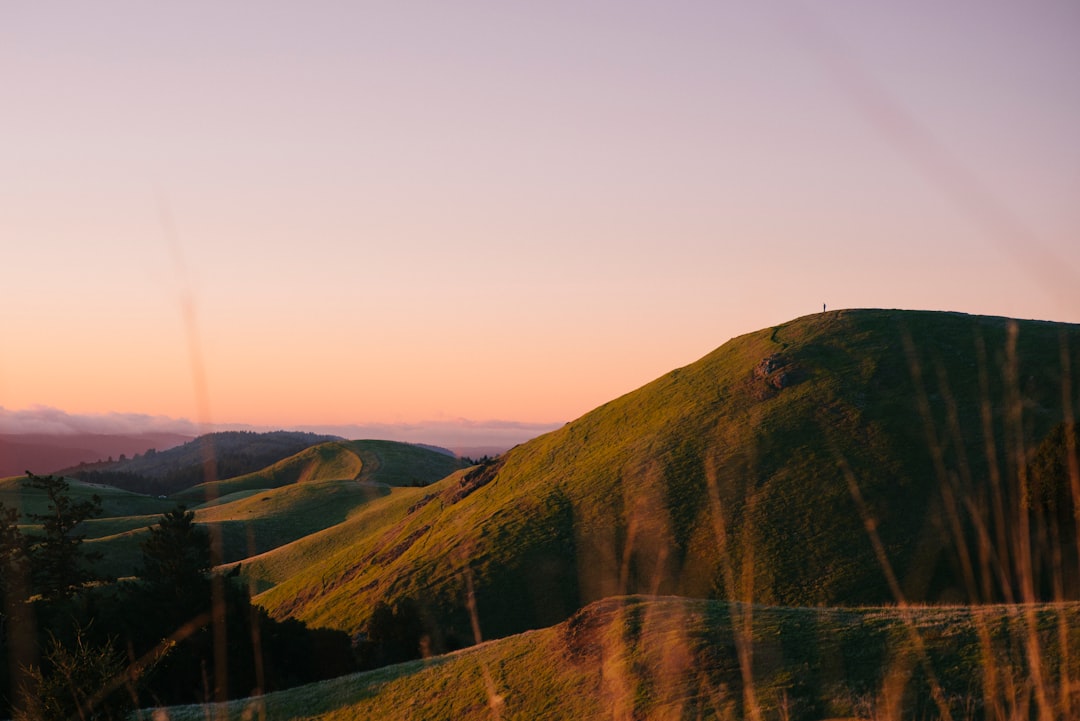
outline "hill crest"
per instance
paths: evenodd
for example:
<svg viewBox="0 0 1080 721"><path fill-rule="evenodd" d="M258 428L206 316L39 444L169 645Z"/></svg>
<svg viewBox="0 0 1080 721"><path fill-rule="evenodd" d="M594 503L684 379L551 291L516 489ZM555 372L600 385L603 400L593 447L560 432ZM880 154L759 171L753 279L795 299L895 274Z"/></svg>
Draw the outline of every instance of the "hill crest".
<svg viewBox="0 0 1080 721"><path fill-rule="evenodd" d="M978 527L1002 524L1013 534L1019 519L994 517L989 478L1014 479L1026 461L1017 447L1034 448L1062 417L1062 348L1080 348L1080 325L919 311L845 310L808 316L733 339L704 357L505 453L486 482L456 500L447 478L419 499L386 501L402 505L389 521L350 539L334 562L311 559L309 570L280 580L258 598L269 610L356 631L365 620L356 610L405 596L430 599L431 613L462 633L469 627L462 598L462 577L475 578L475 600L491 636L557 623L591 600L639 592L793 605L870 604L896 601L879 558L887 556L906 599L920 601L1000 600L1021 593L1020 565L1002 582L972 546ZM353 566L342 558L379 558L379 548L400 549L377 566ZM1030 561L1046 581L1050 559ZM1019 490L1002 488L1009 509ZM982 565L972 577L961 569L972 562ZM992 553L1011 558L1010 551L995 546ZM876 539L866 533L867 520L874 523ZM954 532L949 508L959 520Z"/></svg>

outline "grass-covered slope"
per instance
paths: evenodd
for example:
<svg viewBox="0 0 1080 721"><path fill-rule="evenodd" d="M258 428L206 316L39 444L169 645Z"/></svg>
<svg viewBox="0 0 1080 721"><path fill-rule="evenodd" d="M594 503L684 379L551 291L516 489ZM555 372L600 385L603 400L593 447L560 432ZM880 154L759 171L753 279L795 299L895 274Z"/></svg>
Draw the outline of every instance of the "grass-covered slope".
<svg viewBox="0 0 1080 721"><path fill-rule="evenodd" d="M68 497L75 503L90 501L95 495L101 500L102 516L82 524L77 531L91 538L116 534L132 533L134 529L144 530L155 523L161 515L175 507L174 502L107 486L102 486L69 479ZM30 519L30 515L48 515L50 503L45 491L29 487L27 477L0 478L0 504L7 508L16 509L20 516L20 530L27 535L41 535L41 528ZM105 547L106 556L95 568L102 575L129 575L139 560L138 540L132 535L131 541ZM97 546L95 541L88 541L88 548Z"/></svg>
<svg viewBox="0 0 1080 721"><path fill-rule="evenodd" d="M393 441L362 440L328 442L306 449L259 472L196 487L173 497L169 507L177 501L190 503L197 523L205 524L221 538L223 563L235 563L340 524L368 503L388 495L396 485L426 485L462 467L462 460L425 448ZM139 543L156 517L134 518L103 518L86 523L90 547L104 553L103 571L120 577L131 574L140 557ZM199 503L208 495L216 500Z"/></svg>
<svg viewBox="0 0 1080 721"><path fill-rule="evenodd" d="M274 488L299 483L345 479L379 483L389 486L420 486L429 484L446 476L463 466L463 462L455 457L416 445L392 441L370 440L332 441L313 446L258 471L215 482L200 484L173 495L176 499L184 501L207 501L238 492Z"/></svg>
<svg viewBox="0 0 1080 721"><path fill-rule="evenodd" d="M364 505L391 492L384 485L350 481L317 481L261 491L236 493L217 502L194 508L195 522L204 526L221 539L222 563L231 564L265 552L343 522ZM106 575L120 577L133 574L141 560L140 542L146 538L147 529L158 522L160 514L96 519L85 523L88 549L101 552L104 557L97 567Z"/></svg>
<svg viewBox="0 0 1080 721"><path fill-rule="evenodd" d="M1020 542L1025 525L1020 480L1028 451L1063 417L1062 357L1080 348L1080 326L946 313L864 310L821 313L734 339L699 361L609 403L558 430L510 450L497 463L452 477L419 492L382 501L382 516L350 537L339 537L324 556L279 549L277 565L296 569L288 579L263 567L273 586L257 599L274 613L357 631L376 602L412 595L450 632L467 636L466 589L471 585L484 633L501 635L558 622L592 599L637 592L740 599L780 605L825 605L893 602L899 591L907 601L996 600L1051 594L1055 577L1074 595L1075 573L1055 576L1048 550Z"/></svg>
<svg viewBox="0 0 1080 721"><path fill-rule="evenodd" d="M318 719L637 719L756 718L807 721L831 718L942 718L946 710L952 718L1025 718L1033 711L1045 718L1068 718L1077 701L1061 695L1080 676L1080 608L1075 604L1027 608L983 607L818 609L762 607L676 598L621 597L595 603L558 626L505 638L446 656L417 661L218 706L172 707L160 712L171 721L200 721L205 718ZM1044 658L1037 670L1026 660L1033 648Z"/></svg>
<svg viewBox="0 0 1080 721"><path fill-rule="evenodd" d="M425 489L409 487L384 488L385 493L354 509L344 521L255 556L250 556L242 563L243 574L256 590L261 592L294 578L309 578L308 573L313 566L318 565L330 574L331 582L358 572L356 554L378 548L380 539L388 529L399 527L411 508L426 495ZM358 630L360 620L371 608L344 607L337 609L335 627ZM298 607L317 590L296 585L298 596L292 603ZM396 549L405 549L404 541L398 544L384 545L381 559Z"/></svg>
<svg viewBox="0 0 1080 721"><path fill-rule="evenodd" d="M133 573L141 560L140 542L162 514L184 501L195 511L195 520L220 535L223 563L233 563L255 556L342 523L367 504L390 494L393 487L429 484L461 468L462 460L427 448L391 441L332 441L306 449L259 472L199 486L167 499L74 480L70 480L70 496L76 501L100 495L103 512L100 517L85 522L79 530L86 535L87 548L104 555L96 569L104 576L124 577ZM27 487L21 478L0 480L0 501L24 514L45 512L48 503L42 492ZM215 500L201 502L208 495Z"/></svg>
<svg viewBox="0 0 1080 721"><path fill-rule="evenodd" d="M176 505L169 501L112 487L70 480L69 496L74 503L88 501L95 495L100 498L104 516L124 517L163 513ZM27 476L14 476L0 480L0 502L8 508L18 509L24 524L29 514L47 514L49 501L44 491L29 487Z"/></svg>

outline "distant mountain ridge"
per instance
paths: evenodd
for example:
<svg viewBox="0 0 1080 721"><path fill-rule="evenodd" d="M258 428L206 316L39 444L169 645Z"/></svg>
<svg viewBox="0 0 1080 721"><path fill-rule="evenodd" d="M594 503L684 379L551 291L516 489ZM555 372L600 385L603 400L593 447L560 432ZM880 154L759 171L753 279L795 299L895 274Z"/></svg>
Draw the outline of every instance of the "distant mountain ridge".
<svg viewBox="0 0 1080 721"><path fill-rule="evenodd" d="M51 473L76 466L81 463L94 463L123 455L131 456L142 453L151 448L165 450L192 440L192 436L168 432L152 432L132 434L75 433L52 434L48 433L32 433L24 434L12 433L0 434L0 478L21 474L28 470L41 474Z"/></svg>

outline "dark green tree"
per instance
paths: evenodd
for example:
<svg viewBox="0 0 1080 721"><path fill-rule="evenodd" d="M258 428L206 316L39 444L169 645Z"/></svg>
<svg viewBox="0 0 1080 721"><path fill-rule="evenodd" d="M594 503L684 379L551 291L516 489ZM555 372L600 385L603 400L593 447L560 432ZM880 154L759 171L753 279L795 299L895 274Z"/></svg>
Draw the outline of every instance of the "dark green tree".
<svg viewBox="0 0 1080 721"><path fill-rule="evenodd" d="M398 600L392 608L383 600L376 605L366 627L366 638L359 648L362 666L372 668L419 658L424 654L423 646L425 637L429 637L418 605L412 598L406 597Z"/></svg>
<svg viewBox="0 0 1080 721"><path fill-rule="evenodd" d="M1074 421L1059 423L1041 443L1033 454L1028 466L1029 483L1028 488L1030 506L1037 510L1045 510L1059 514L1062 519L1072 518L1075 501L1072 488L1072 468L1080 465L1080 460L1074 455L1080 447L1080 423Z"/></svg>
<svg viewBox="0 0 1080 721"><path fill-rule="evenodd" d="M48 512L41 514L28 514L28 519L41 525L43 535L30 536L29 551L34 587L46 602L68 598L88 583L99 580L90 565L101 558L101 553L85 551L81 546L86 534L76 532L83 522L101 514L101 498L95 494L90 500L73 501L69 493L69 484L60 476L37 476L27 471L27 487L43 491L48 499Z"/></svg>
<svg viewBox="0 0 1080 721"><path fill-rule="evenodd" d="M193 512L181 505L162 516L157 525L149 528L149 537L140 544L143 557L143 567L138 575L149 587L173 593L187 589L202 590L207 581L207 575L211 567L210 540L207 532L195 524Z"/></svg>
<svg viewBox="0 0 1080 721"><path fill-rule="evenodd" d="M1080 531L1077 520L1077 505L1080 500L1080 477L1073 477L1080 469L1080 459L1076 456L1080 448L1080 424L1075 421L1059 423L1037 447L1028 464L1027 507L1032 535L1032 569L1038 595L1044 598L1056 598L1063 594L1066 599L1080 598L1080 580L1071 574L1063 573L1062 569L1075 569L1080 561L1076 536Z"/></svg>
<svg viewBox="0 0 1080 721"><path fill-rule="evenodd" d="M33 647L33 625L24 602L30 594L27 581L28 568L25 540L18 528L19 515L17 509L8 509L0 502L0 717L11 711L6 700L16 697L12 686L20 685L21 672L20 663L29 648Z"/></svg>
<svg viewBox="0 0 1080 721"><path fill-rule="evenodd" d="M24 582L27 569L26 542L18 527L19 514L17 509L7 507L0 502L0 615L8 603L24 600L29 594Z"/></svg>
<svg viewBox="0 0 1080 721"><path fill-rule="evenodd" d="M167 651L145 681L154 695L162 701L179 702L206 699L207 691L196 692L208 678L213 678L213 637L209 627L212 604L210 540L208 533L194 522L194 514L181 505L161 516L141 543L142 563L135 571L138 581L122 584L122 604L131 609L122 622L129 642L138 654L148 653L165 639L172 638L163 648Z"/></svg>

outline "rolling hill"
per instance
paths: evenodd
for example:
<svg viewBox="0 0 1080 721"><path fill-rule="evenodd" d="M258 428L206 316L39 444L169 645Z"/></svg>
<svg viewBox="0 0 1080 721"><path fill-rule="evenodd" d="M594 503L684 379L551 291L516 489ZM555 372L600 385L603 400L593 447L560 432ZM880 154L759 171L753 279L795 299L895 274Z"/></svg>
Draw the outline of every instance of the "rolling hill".
<svg viewBox="0 0 1080 721"><path fill-rule="evenodd" d="M257 471L319 443L342 439L332 436L290 431L277 431L262 433L243 431L226 431L206 434L181 445L161 451L150 449L131 458L64 469L59 473L77 477L82 480L155 495L167 495L197 484Z"/></svg>
<svg viewBox="0 0 1080 721"><path fill-rule="evenodd" d="M237 571L272 617L342 630L363 641L379 605L413 601L431 654L493 639L463 651L242 701L217 709L237 718L480 717L756 718L897 717L974 716L993 708L1003 717L1052 716L1080 708L1080 556L1076 524L1080 482L1076 474L1075 383L1080 326L936 312L852 310L817 314L735 338L709 354L548 433L476 466L428 448L385 441L331 440L226 478L187 487L166 499L83 482L72 483L73 497L103 496L104 516L84 523L90 549L104 553L106 574L125 576L139 562L139 541L161 513L183 500L221 540L223 571ZM45 507L14 478L0 481L0 501L28 513ZM206 442L185 447L187 465L153 459L161 473L194 465ZM168 708L168 718L206 717L212 708Z"/></svg>
<svg viewBox="0 0 1080 721"><path fill-rule="evenodd" d="M588 602L615 595L641 593L738 600L789 607L917 602L987 602L1075 596L1078 585L1070 543L1040 545L1032 539L1049 534L1048 519L1024 501L1028 455L1064 416L1062 359L1080 347L1080 326L936 312L855 310L816 314L734 339L702 359L598 408L560 429L512 449L492 464L456 474L425 489L410 489L372 502L363 517L271 551L243 566L264 590L256 599L272 613L358 633L376 602L411 597L422 602L438 641L472 636L467 599L472 597L485 637L502 636L563 621Z"/></svg>
<svg viewBox="0 0 1080 721"><path fill-rule="evenodd" d="M174 502L107 486L86 483L75 480L70 482L69 496L73 502L85 501L96 495L101 499L103 516L124 518L160 515L175 506ZM47 513L49 501L44 492L25 486L25 476L13 476L0 479L0 502L8 508L18 509L21 515Z"/></svg>
<svg viewBox="0 0 1080 721"><path fill-rule="evenodd" d="M195 512L196 521L221 534L223 562L233 564L344 522L362 507L380 498L392 496L396 487L428 485L463 467L462 460L431 449L392 441L330 441L305 449L256 473L192 487L168 499L72 479L70 495L76 502L98 494L102 500L102 515L83 524L88 549L104 554L97 570L107 577L129 576L140 562L140 541L163 513L184 502ZM47 500L41 493L25 487L20 476L0 480L0 502L25 514L45 512Z"/></svg>
<svg viewBox="0 0 1080 721"><path fill-rule="evenodd" d="M423 486L440 479L462 467L463 463L454 456L425 447L392 441L362 440L358 441L333 441L318 444L257 471L210 483L203 483L173 494L176 499L184 501L206 501L240 491L275 488L288 484L345 479L383 484L389 486Z"/></svg>

